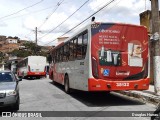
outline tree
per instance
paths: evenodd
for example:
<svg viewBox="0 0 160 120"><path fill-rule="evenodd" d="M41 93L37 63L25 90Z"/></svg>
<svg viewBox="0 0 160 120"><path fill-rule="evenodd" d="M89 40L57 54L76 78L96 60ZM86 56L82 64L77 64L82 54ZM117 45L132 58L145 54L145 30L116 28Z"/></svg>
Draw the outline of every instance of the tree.
<svg viewBox="0 0 160 120"><path fill-rule="evenodd" d="M10 54L14 56L21 57L26 57L32 55L34 55L47 56L47 52L45 52L41 50L42 48L41 47L36 45L35 43L31 42L30 42L23 43L23 46L25 46L25 49L19 50L13 50L13 51L8 54Z"/></svg>
<svg viewBox="0 0 160 120"><path fill-rule="evenodd" d="M16 50L18 49L14 50L13 51L8 54L10 54L14 56L21 57L26 57L30 55L32 55L31 51L21 50Z"/></svg>
<svg viewBox="0 0 160 120"><path fill-rule="evenodd" d="M4 56L3 52L0 52L0 63L2 63Z"/></svg>

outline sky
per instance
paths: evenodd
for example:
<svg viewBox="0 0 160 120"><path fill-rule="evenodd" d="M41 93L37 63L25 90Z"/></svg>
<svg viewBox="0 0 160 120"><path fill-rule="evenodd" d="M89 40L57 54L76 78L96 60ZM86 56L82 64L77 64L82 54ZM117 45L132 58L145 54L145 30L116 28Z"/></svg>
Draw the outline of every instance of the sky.
<svg viewBox="0 0 160 120"><path fill-rule="evenodd" d="M0 0L0 35L10 36L14 37L16 36L23 40L35 41L35 28L37 28L38 45L57 45L57 38L62 36L68 37L72 35L81 28L90 23L91 18L86 21L67 34L63 34L65 33L87 18L106 4L108 4L106 7L93 16L95 16L95 21L100 22L115 22L135 24L140 24L139 14L147 10L151 10L151 4L150 0Z"/></svg>

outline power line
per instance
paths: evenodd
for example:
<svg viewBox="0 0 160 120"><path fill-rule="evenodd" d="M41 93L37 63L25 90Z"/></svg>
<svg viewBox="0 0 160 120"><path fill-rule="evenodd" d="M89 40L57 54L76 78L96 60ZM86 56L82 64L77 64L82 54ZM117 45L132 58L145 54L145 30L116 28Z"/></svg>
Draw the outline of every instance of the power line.
<svg viewBox="0 0 160 120"><path fill-rule="evenodd" d="M96 14L110 4L116 0L111 0L110 2L106 4L95 12L81 22L75 26L71 29L60 36L61 37L68 33L77 27L90 18ZM55 39L45 44L46 45L50 44L51 43L56 40L58 39Z"/></svg>
<svg viewBox="0 0 160 120"><path fill-rule="evenodd" d="M71 17L84 6L89 0L87 0L87 1L83 3L80 7L69 16L62 22L54 28L48 32L48 33L43 36L39 38L39 40L46 36L47 35L52 32L61 25L65 22Z"/></svg>
<svg viewBox="0 0 160 120"><path fill-rule="evenodd" d="M40 12L47 9L53 8L54 7L49 7L38 11L32 12L33 15L34 12L35 13ZM31 33L35 30L32 30L26 35L25 36L32 34ZM28 14L26 14L22 15L22 16L30 14L31 14L30 12L29 14L28 12ZM46 22L41 23L44 24ZM17 16L20 17L21 17L21 16ZM42 26L41 24L40 27ZM57 4L58 4L58 3L57 2Z"/></svg>
<svg viewBox="0 0 160 120"><path fill-rule="evenodd" d="M57 4L57 6L51 14L47 17L46 18L44 22L38 27L40 29L47 21L55 12L58 8L63 2L65 0L60 0Z"/></svg>
<svg viewBox="0 0 160 120"><path fill-rule="evenodd" d="M98 6L94 7L94 9L98 9L101 5L102 4L101 2ZM57 26L58 28L61 24ZM86 2L87 2L87 1L86 0ZM117 2L117 4L118 4L118 3ZM90 9L90 11L91 11L91 10ZM88 13L89 13L89 12L88 11ZM74 14L74 13L73 12L73 14ZM71 14L71 16L72 16L72 15ZM68 18L67 17L67 19L68 19ZM66 21L66 20L65 19L65 21ZM52 30L53 30L53 29L52 28ZM60 30L61 30L61 29L60 28ZM40 39L41 39L41 38L40 37Z"/></svg>
<svg viewBox="0 0 160 120"><path fill-rule="evenodd" d="M5 16L4 16L0 18L1 19L11 16L17 14L22 11L24 11L24 10L32 7L42 2L43 0L40 1L34 4L20 10L18 10L18 11Z"/></svg>
<svg viewBox="0 0 160 120"><path fill-rule="evenodd" d="M39 10L35 11L34 11L30 13L23 14L18 16L13 17L4 19L4 20L8 20L20 17L27 15L34 14L45 10L53 8L53 6L49 7Z"/></svg>
<svg viewBox="0 0 160 120"><path fill-rule="evenodd" d="M54 12L55 12L62 3L64 0L60 0L57 4L56 6L57 6L52 13L52 14L51 14L47 17L46 17L45 21L37 28L39 29L46 23L50 16L51 17L52 16ZM31 34L34 30L33 30L26 35L26 36Z"/></svg>

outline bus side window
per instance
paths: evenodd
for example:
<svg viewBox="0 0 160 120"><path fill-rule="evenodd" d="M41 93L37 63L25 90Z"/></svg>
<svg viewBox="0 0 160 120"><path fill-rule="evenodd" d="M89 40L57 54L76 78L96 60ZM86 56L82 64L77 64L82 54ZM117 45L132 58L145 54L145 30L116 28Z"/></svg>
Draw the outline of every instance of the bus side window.
<svg viewBox="0 0 160 120"><path fill-rule="evenodd" d="M82 36L81 34L78 38L77 51L77 59L82 59Z"/></svg>
<svg viewBox="0 0 160 120"><path fill-rule="evenodd" d="M59 62L62 62L62 48L63 47L59 48Z"/></svg>
<svg viewBox="0 0 160 120"><path fill-rule="evenodd" d="M60 62L60 49L57 49L57 62Z"/></svg>
<svg viewBox="0 0 160 120"><path fill-rule="evenodd" d="M59 48L58 51L58 62L61 62L61 48Z"/></svg>
<svg viewBox="0 0 160 120"><path fill-rule="evenodd" d="M53 54L53 58L54 58L53 62L56 63L56 51L54 51Z"/></svg>
<svg viewBox="0 0 160 120"><path fill-rule="evenodd" d="M69 43L68 43L64 45L64 53L65 61L68 61L69 59L69 53L70 55L69 50Z"/></svg>
<svg viewBox="0 0 160 120"><path fill-rule="evenodd" d="M61 51L61 61L63 62L64 61L63 56L64 58L64 46L62 46Z"/></svg>
<svg viewBox="0 0 160 120"><path fill-rule="evenodd" d="M83 41L82 54L83 58L85 58L87 50L88 40L88 33L84 33L86 34L83 34Z"/></svg>
<svg viewBox="0 0 160 120"><path fill-rule="evenodd" d="M67 46L67 62L69 60L70 52L70 43L68 43Z"/></svg>
<svg viewBox="0 0 160 120"><path fill-rule="evenodd" d="M74 39L73 48L73 54L75 60L77 57L77 51L76 53L77 49L77 38Z"/></svg>
<svg viewBox="0 0 160 120"><path fill-rule="evenodd" d="M55 54L55 61L57 64L58 60L57 53L58 51L56 49Z"/></svg>
<svg viewBox="0 0 160 120"><path fill-rule="evenodd" d="M69 60L74 60L73 49L74 51L74 40L71 40L70 43L69 54L70 52Z"/></svg>
<svg viewBox="0 0 160 120"><path fill-rule="evenodd" d="M66 45L64 45L63 48L63 60L65 63L66 59L66 55L65 57L66 49Z"/></svg>
<svg viewBox="0 0 160 120"><path fill-rule="evenodd" d="M51 55L49 53L47 56L47 60L50 64L52 61L53 60Z"/></svg>

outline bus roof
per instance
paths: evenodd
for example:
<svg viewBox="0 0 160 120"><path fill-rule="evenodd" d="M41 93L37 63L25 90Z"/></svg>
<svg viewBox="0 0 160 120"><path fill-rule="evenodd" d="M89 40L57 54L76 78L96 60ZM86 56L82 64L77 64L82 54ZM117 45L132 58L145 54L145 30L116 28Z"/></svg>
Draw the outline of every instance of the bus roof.
<svg viewBox="0 0 160 120"><path fill-rule="evenodd" d="M24 58L19 61L20 62L28 58L28 57L32 57L37 55L30 55L32 56L28 56ZM40 57L44 57L46 56L42 56Z"/></svg>

